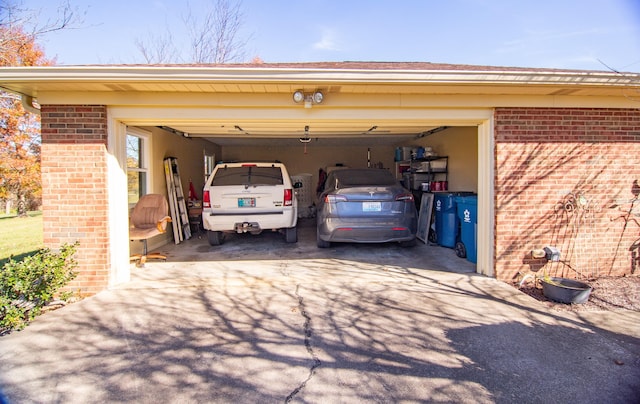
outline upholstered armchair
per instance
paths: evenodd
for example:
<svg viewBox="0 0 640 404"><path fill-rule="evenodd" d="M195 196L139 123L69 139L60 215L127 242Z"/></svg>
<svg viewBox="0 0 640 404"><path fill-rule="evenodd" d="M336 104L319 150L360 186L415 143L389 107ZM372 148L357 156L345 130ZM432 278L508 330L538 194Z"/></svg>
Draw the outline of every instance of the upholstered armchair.
<svg viewBox="0 0 640 404"><path fill-rule="evenodd" d="M130 256L130 261L136 261L137 267L143 267L147 259L157 259L166 260L166 256L156 252L148 253L147 243L147 239L166 232L167 223L172 221L168 213L168 203L165 197L159 194L146 194L140 198L131 213L129 234L131 240L141 240L143 243L143 253Z"/></svg>

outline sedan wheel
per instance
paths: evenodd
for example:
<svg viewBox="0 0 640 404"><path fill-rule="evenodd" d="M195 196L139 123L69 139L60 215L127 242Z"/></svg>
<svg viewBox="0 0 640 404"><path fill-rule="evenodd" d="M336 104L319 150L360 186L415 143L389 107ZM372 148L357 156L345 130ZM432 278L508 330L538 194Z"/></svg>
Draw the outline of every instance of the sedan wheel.
<svg viewBox="0 0 640 404"><path fill-rule="evenodd" d="M317 247L320 248L329 248L331 243L328 241L322 240L317 231Z"/></svg>
<svg viewBox="0 0 640 404"><path fill-rule="evenodd" d="M417 245L417 241L414 237L414 239L408 241L404 241L400 242L401 247L405 247L405 248L409 247L413 247Z"/></svg>

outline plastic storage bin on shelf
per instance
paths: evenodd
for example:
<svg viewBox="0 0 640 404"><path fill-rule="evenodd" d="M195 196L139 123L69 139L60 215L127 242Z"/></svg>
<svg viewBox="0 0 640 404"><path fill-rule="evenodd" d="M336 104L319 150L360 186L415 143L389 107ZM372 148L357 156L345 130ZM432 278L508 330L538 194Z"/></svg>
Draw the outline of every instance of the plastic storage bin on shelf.
<svg viewBox="0 0 640 404"><path fill-rule="evenodd" d="M460 242L464 245L462 246L466 254L466 259L475 264L477 260L477 195L473 195L471 196L460 196L456 198L457 212L457 216L460 222ZM455 250L459 250L457 246Z"/></svg>
<svg viewBox="0 0 640 404"><path fill-rule="evenodd" d="M456 194L452 193L435 193L434 204L435 215L436 239L438 245L450 248L454 248L458 237L459 221L456 211Z"/></svg>

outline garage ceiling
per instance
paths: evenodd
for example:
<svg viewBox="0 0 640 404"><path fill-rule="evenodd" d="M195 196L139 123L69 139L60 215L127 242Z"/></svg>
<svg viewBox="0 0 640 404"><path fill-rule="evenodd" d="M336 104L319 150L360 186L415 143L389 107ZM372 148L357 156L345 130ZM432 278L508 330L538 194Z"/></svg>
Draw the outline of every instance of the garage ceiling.
<svg viewBox="0 0 640 404"><path fill-rule="evenodd" d="M407 125L393 124L379 125L356 123L349 121L342 122L318 122L309 124L285 122L281 123L244 123L240 125L232 123L220 124L193 124L159 125L164 129L181 136L196 138L205 138L221 146L262 145L292 145L310 142L316 145L328 146L351 145L364 145L373 146L394 145L410 142L439 130L437 126L429 125Z"/></svg>

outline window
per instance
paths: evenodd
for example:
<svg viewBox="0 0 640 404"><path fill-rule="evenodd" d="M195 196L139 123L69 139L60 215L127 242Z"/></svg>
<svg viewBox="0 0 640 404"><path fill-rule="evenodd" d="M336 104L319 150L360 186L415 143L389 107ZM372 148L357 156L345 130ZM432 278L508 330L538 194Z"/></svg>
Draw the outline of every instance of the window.
<svg viewBox="0 0 640 404"><path fill-rule="evenodd" d="M215 155L208 155L206 151L204 151L204 182L206 183L209 177L213 171L215 164Z"/></svg>
<svg viewBox="0 0 640 404"><path fill-rule="evenodd" d="M216 186L243 185L247 186L268 185L283 185L283 177L280 167L266 167L245 166L241 167L227 167L218 169L211 185Z"/></svg>
<svg viewBox="0 0 640 404"><path fill-rule="evenodd" d="M146 194L149 174L148 161L147 155L149 150L148 141L148 137L143 134L128 130L126 138L127 170L128 204L133 205L139 200L141 196Z"/></svg>

